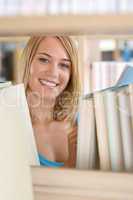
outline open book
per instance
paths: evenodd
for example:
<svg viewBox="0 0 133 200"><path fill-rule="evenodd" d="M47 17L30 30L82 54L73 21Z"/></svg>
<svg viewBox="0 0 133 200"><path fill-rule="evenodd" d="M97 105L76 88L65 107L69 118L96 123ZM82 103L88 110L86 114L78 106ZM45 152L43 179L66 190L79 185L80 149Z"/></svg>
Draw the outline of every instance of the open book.
<svg viewBox="0 0 133 200"><path fill-rule="evenodd" d="M35 141L31 122L28 106L25 94L25 92L23 84L13 85L9 82L4 82L6 83L0 83L0 132L3 134L7 135L7 140L9 134L16 135L16 134L20 135L24 135L25 139L24 149L27 149L27 154L29 161L29 165L39 165L39 163Z"/></svg>
<svg viewBox="0 0 133 200"><path fill-rule="evenodd" d="M1 186L0 199L7 200L33 200L33 193L31 172L30 165L37 165L39 164L36 147L33 132L29 114L28 106L27 103L23 84L19 84L14 86L9 83L0 83L0 184Z"/></svg>

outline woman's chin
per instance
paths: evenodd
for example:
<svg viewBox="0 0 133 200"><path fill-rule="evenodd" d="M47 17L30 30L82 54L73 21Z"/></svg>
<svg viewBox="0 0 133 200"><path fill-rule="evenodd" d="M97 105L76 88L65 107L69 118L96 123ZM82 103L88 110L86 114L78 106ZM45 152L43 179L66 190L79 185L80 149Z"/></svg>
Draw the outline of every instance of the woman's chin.
<svg viewBox="0 0 133 200"><path fill-rule="evenodd" d="M57 89L58 88L46 87L48 86L43 86L41 89L42 94L45 96L45 95L48 96L53 96L54 97L55 96L56 97L58 92Z"/></svg>
<svg viewBox="0 0 133 200"><path fill-rule="evenodd" d="M44 86L40 86L40 85L37 87L32 88L32 92L34 93L35 91L35 95L36 93L38 97L42 99L48 99L46 100L50 99L48 100L53 99L54 100L58 97L59 93L58 89L56 88L52 88Z"/></svg>

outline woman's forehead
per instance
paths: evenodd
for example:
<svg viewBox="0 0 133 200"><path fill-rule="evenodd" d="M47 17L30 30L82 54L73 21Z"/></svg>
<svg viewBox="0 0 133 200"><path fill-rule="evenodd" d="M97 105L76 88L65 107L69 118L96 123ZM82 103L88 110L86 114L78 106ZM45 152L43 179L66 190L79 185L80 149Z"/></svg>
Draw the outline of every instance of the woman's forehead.
<svg viewBox="0 0 133 200"><path fill-rule="evenodd" d="M46 37L41 41L39 45L36 53L38 54L45 53L50 55L51 56L56 57L62 59L66 58L69 59L70 59L68 54L65 48L62 44L60 40L56 37L52 37L52 36L50 37Z"/></svg>

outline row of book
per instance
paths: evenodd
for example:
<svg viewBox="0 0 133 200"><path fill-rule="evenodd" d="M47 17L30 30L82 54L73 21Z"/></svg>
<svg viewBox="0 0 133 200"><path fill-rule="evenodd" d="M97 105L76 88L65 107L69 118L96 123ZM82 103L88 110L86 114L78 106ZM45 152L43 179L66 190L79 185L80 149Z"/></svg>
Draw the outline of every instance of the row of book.
<svg viewBox="0 0 133 200"><path fill-rule="evenodd" d="M79 119L78 137L77 154L77 168L86 169L91 169L98 168L105 171L122 171L133 172L133 84L128 84L130 85L120 87L103 90L95 93L87 99L81 99L79 109L80 114Z"/></svg>
<svg viewBox="0 0 133 200"><path fill-rule="evenodd" d="M84 94L89 94L87 93L93 92L104 89L108 87L111 87L116 84L116 83L120 77L120 76L124 70L127 66L133 66L133 63L131 62L126 62L106 61L102 61L100 62L93 62L92 64L88 65L88 76L85 71L84 77L86 78L84 81Z"/></svg>
<svg viewBox="0 0 133 200"><path fill-rule="evenodd" d="M35 0L29 0L25 2L24 0L9 0L7 1L1 0L0 5L0 14L1 16L6 15L4 16L11 15L35 15L56 14L66 14L70 13L75 14L79 13L82 14L99 14L111 12L109 13L129 12L133 12L133 9L132 0L120 0L122 1L114 0L110 0L109 4L107 0L94 0L96 1L91 0L87 0L84 2L81 0L40 0L39 2Z"/></svg>

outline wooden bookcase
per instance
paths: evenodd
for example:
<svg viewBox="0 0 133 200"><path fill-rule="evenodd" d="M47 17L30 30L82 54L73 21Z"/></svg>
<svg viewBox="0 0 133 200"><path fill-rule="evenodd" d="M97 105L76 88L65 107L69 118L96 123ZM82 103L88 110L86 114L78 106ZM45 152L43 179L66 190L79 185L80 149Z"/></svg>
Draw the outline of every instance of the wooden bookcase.
<svg viewBox="0 0 133 200"><path fill-rule="evenodd" d="M133 27L132 23L133 19L133 14L124 14L120 15L110 14L108 15L66 15L52 16L54 15L48 16L20 16L4 17L0 17L0 36L22 36L40 34L62 34L77 35L86 34L93 38L98 37L106 37L110 37L115 35L115 37L128 37L126 36L133 38Z"/></svg>
<svg viewBox="0 0 133 200"><path fill-rule="evenodd" d="M54 200L58 199L65 200L67 199L72 200L78 200L82 199L87 200L133 200L133 174L127 173L118 173L95 171L80 170L64 169L54 169L39 167L31 167L34 195L35 193L35 200ZM58 34L81 35L81 34L88 35L92 38L104 37L133 38L133 14L117 15L113 15L77 15L49 16L36 16L24 17L20 16L14 17L0 17L0 37L9 36L26 36L40 34L51 34L49 35Z"/></svg>
<svg viewBox="0 0 133 200"><path fill-rule="evenodd" d="M133 174L123 173L116 173L106 172L81 170L61 169L53 169L41 167L33 167L32 170L33 185L35 197L35 200L69 200L83 200L81 199L88 200L132 200L133 198Z"/></svg>

